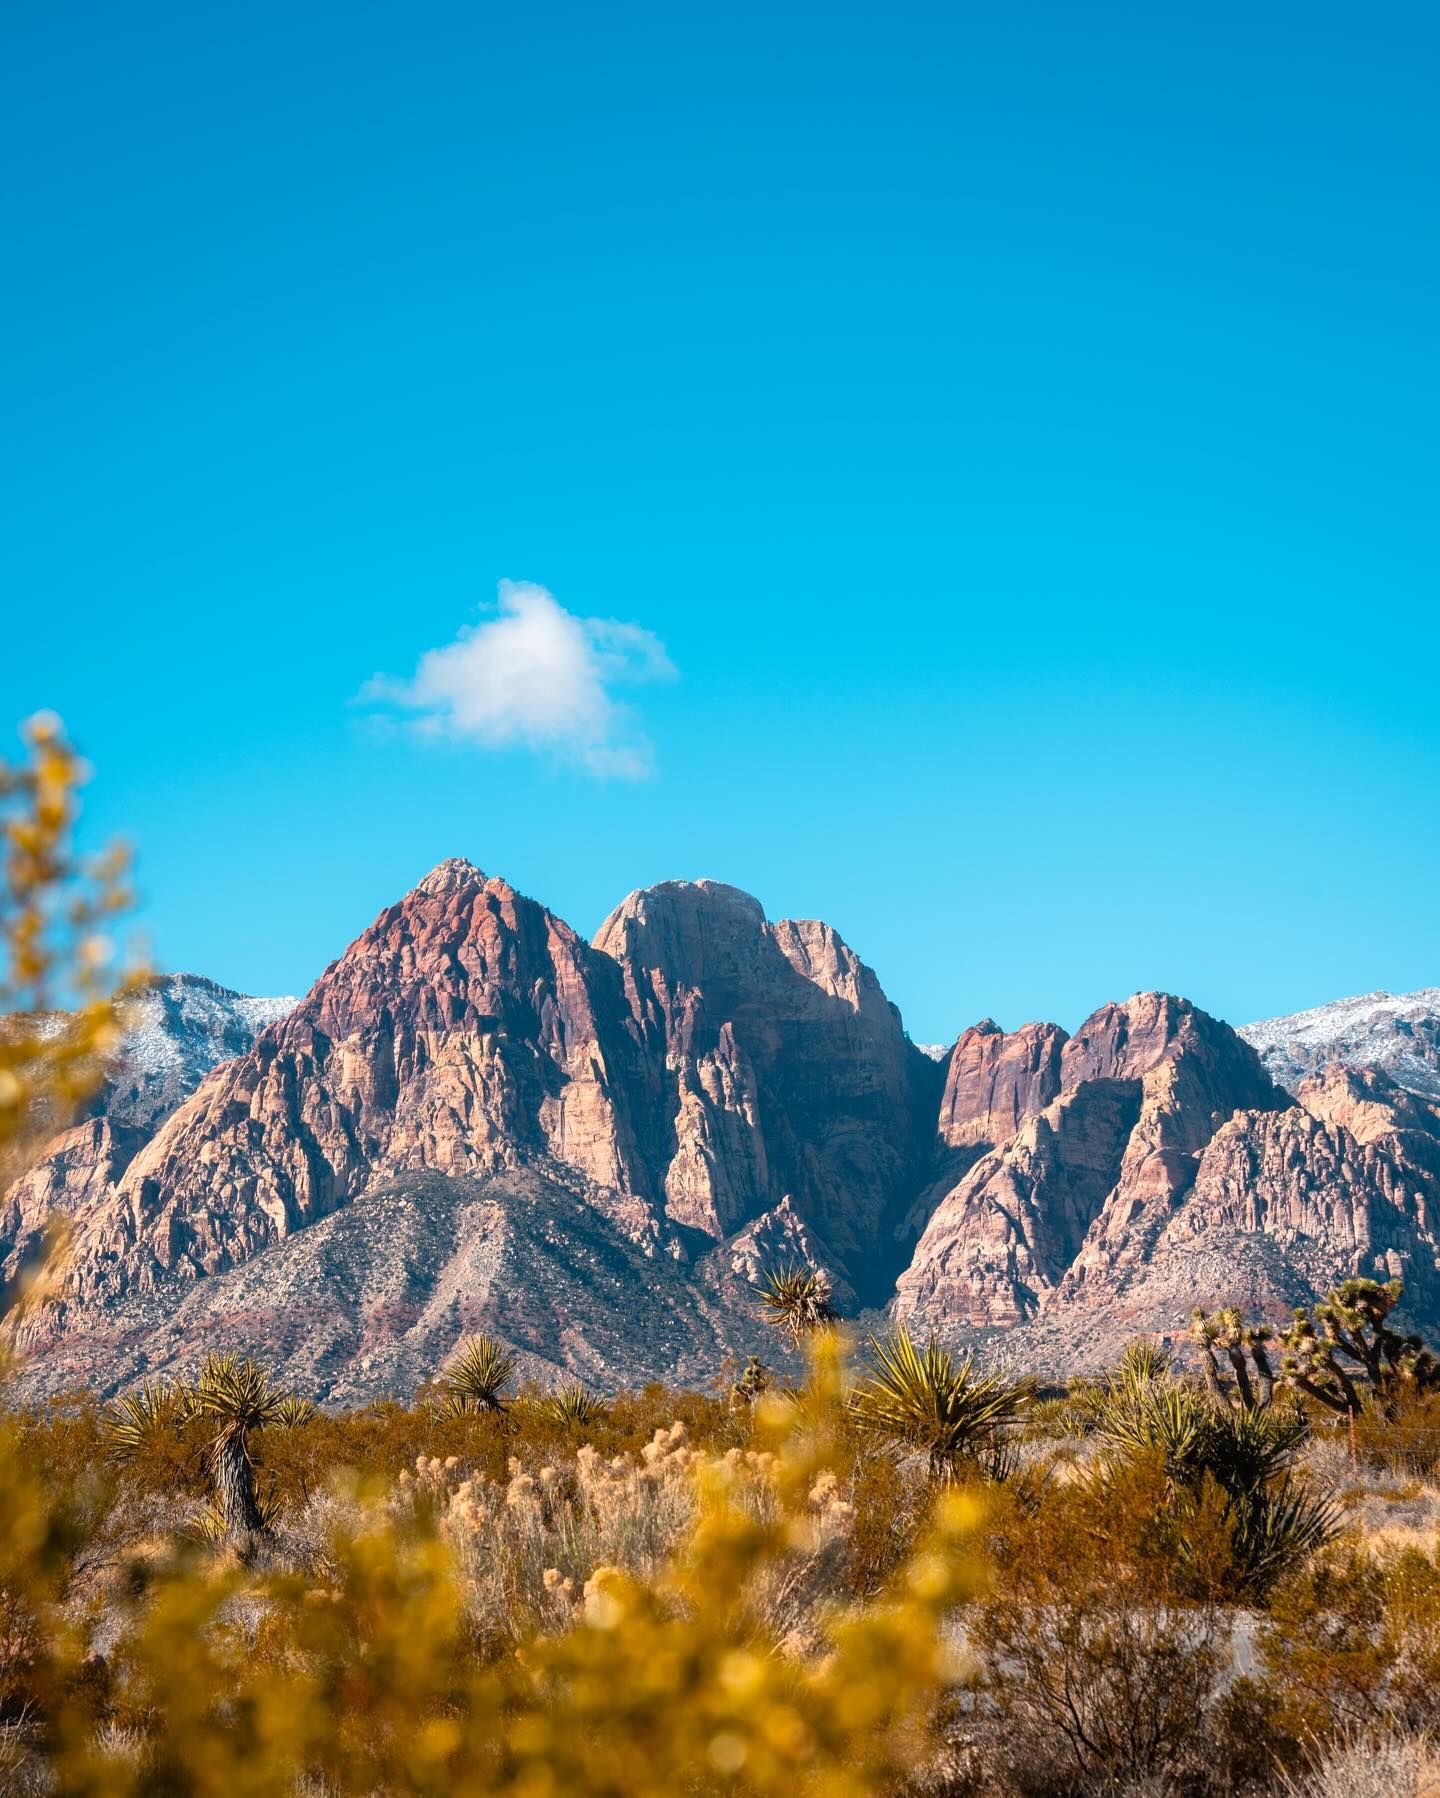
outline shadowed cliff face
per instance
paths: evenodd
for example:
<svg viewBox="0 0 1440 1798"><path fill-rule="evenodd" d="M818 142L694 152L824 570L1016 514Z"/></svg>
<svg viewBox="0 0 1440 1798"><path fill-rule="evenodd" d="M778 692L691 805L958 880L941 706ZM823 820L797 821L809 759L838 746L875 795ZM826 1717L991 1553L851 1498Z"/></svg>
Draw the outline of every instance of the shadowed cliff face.
<svg viewBox="0 0 1440 1798"><path fill-rule="evenodd" d="M861 1289L882 1299L874 1258L885 1238L884 1222L908 1201L930 1149L941 1071L912 1046L873 974L826 924L809 921L767 922L757 902L732 887L704 882L674 882L631 895L600 927L595 946L614 959L648 1053L649 1078L644 1096L644 1152L669 1220L717 1240L789 1199Z"/></svg>
<svg viewBox="0 0 1440 1798"><path fill-rule="evenodd" d="M544 907L462 861L445 862L379 916L296 1005L157 1123L161 1081L116 1081L101 1113L64 1134L0 1200L0 1271L9 1276L59 1210L73 1234L61 1299L25 1325L33 1390L84 1379L102 1386L194 1357L211 1340L275 1350L282 1376L323 1397L401 1389L470 1327L494 1328L541 1361L613 1382L699 1371L757 1347L749 1284L763 1266L791 1259L826 1268L843 1309L887 1306L920 1331L1017 1330L1051 1368L1103 1359L1139 1330L1183 1332L1194 1303L1281 1309L1352 1273L1404 1278L1418 1318L1440 1317L1440 1106L1378 1073L1334 1068L1285 1095L1234 1031L1178 997L1150 992L1099 1008L1070 1038L1055 1024L975 1025L939 1064L914 1049L873 974L824 923L767 919L757 901L717 882L671 882L630 895L588 944ZM184 1049L177 1091L264 1005L194 982L181 993L205 1027Z"/></svg>

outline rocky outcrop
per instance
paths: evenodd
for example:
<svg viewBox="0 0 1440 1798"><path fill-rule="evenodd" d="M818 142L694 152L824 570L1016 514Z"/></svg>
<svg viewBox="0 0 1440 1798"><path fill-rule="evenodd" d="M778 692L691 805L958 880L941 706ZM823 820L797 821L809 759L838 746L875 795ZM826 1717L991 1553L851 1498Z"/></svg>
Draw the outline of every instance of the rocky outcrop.
<svg viewBox="0 0 1440 1798"><path fill-rule="evenodd" d="M1006 1033L987 1018L937 1059L912 1045L874 975L828 925L768 918L755 899L717 882L670 882L629 895L589 944L541 905L463 861L446 861L373 922L297 1004L247 1000L186 976L154 989L97 1113L65 1134L0 1199L0 1275L13 1276L57 1211L68 1218L70 1246L59 1299L24 1321L30 1391L83 1381L109 1390L140 1372L187 1365L210 1344L257 1352L312 1396L349 1400L413 1387L474 1327L498 1330L539 1370L564 1366L606 1383L652 1376L694 1379L763 1346L750 1286L765 1267L790 1260L825 1268L844 1312L886 1307L918 1329L1007 1343L1032 1366L1062 1371L1109 1357L1136 1330L1182 1332L1195 1302L1282 1311L1352 1272L1402 1277L1417 1317L1440 1320L1440 1103L1378 1071L1332 1066L1282 1092L1246 1041L1180 997L1148 992L1100 1008L1073 1034L1040 1022Z"/></svg>
<svg viewBox="0 0 1440 1798"><path fill-rule="evenodd" d="M1030 1116L1001 1149L980 1155L932 1205L909 1267L897 1282L897 1312L936 1323L1009 1324L1123 1281L1128 1267L1143 1262L1194 1180L1199 1153L1226 1119L1245 1106L1262 1110L1284 1103L1253 1052L1227 1027L1178 997L1151 993L1099 1008L1068 1041L1055 1026L1031 1025L1009 1037L982 1025L956 1043L947 1090L941 1133L946 1146L984 1140L997 1124L1052 1090L1061 1096Z"/></svg>
<svg viewBox="0 0 1440 1798"><path fill-rule="evenodd" d="M616 964L649 1060L641 1139L668 1221L717 1241L788 1198L797 1216L829 1246L842 1272L873 1299L886 1296L875 1244L912 1195L932 1142L941 1071L905 1037L901 1021L871 972L828 925L811 921L768 922L756 900L719 882L670 882L632 894L600 927L594 946Z"/></svg>
<svg viewBox="0 0 1440 1798"><path fill-rule="evenodd" d="M1228 1026L1174 995L1138 994L1123 1006L1107 1005L1091 1016L1066 1046L1062 1075L1068 1091L1095 1077L1140 1080L1140 1110L1124 1152L1116 1181L1062 1284L1062 1298L1078 1299L1083 1288L1115 1287L1153 1252L1155 1242L1194 1181L1199 1156L1219 1127L1239 1109L1279 1109L1286 1100L1261 1067L1254 1051Z"/></svg>
<svg viewBox="0 0 1440 1798"><path fill-rule="evenodd" d="M10 1204L18 1240L48 1202L76 1218L63 1302L28 1328L32 1343L89 1328L98 1312L128 1296L218 1275L252 1261L395 1178L418 1172L473 1180L529 1168L545 1179L582 1182L587 1206L643 1254L687 1264L728 1243L729 1273L767 1253L823 1261L847 1296L866 1279L886 1298L877 1250L883 1220L910 1195L930 1138L942 1072L911 1046L872 974L825 924L767 920L755 900L714 883L678 884L631 896L590 947L552 913L463 861L448 861L387 910L249 1050L215 1069L147 1142L57 1148Z"/></svg>
<svg viewBox="0 0 1440 1798"><path fill-rule="evenodd" d="M252 1257L345 1204L381 1179L416 1169L471 1176L550 1155L589 1178L611 1201L611 1214L638 1237L649 1228L645 1176L625 1110L639 1048L614 966L540 906L463 862L451 860L385 913L322 976L296 1010L262 1032L252 1051L216 1069L125 1169L110 1202L78 1226L67 1284L71 1309L173 1277L207 1277Z"/></svg>
<svg viewBox="0 0 1440 1798"><path fill-rule="evenodd" d="M938 1135L947 1147L991 1146L1009 1141L1028 1119L1044 1110L1062 1091L1061 1056L1068 1039L1059 1025L1032 1022L1009 1034L988 1018L964 1031L951 1050L938 1121Z"/></svg>
<svg viewBox="0 0 1440 1798"><path fill-rule="evenodd" d="M115 1187L134 1155L215 1066L249 1050L262 1028L284 1016L298 1002L293 998L251 998L196 975L183 973L154 978L125 1005L123 1038L104 1082L87 1109L87 1119L49 1144L40 1161L0 1195L0 1278L7 1278L41 1238L45 1218L54 1213L73 1220Z"/></svg>
<svg viewBox="0 0 1440 1798"><path fill-rule="evenodd" d="M0 1288L10 1283L41 1244L48 1220L62 1218L71 1229L78 1220L100 1212L145 1138L142 1130L102 1115L85 1120L60 1135L49 1146L43 1157L0 1194Z"/></svg>
<svg viewBox="0 0 1440 1798"><path fill-rule="evenodd" d="M1434 987L1399 995L1380 991L1240 1027L1239 1034L1255 1047L1275 1080L1293 1093L1307 1079L1336 1064L1353 1070L1374 1069L1390 1076L1398 1085L1422 1097L1440 1100L1440 988Z"/></svg>
<svg viewBox="0 0 1440 1798"><path fill-rule="evenodd" d="M1297 1103L1282 1109L1240 1110L1215 1132L1199 1157L1194 1180L1183 1203L1153 1240L1145 1257L1128 1263L1121 1277L1088 1293L1096 1319L1111 1321L1111 1336L1138 1327L1183 1332L1192 1306L1232 1303L1279 1318L1350 1275L1403 1280L1410 1314L1415 1320L1440 1319L1440 1108L1423 1103L1378 1073L1331 1068L1324 1077L1300 1084Z"/></svg>
<svg viewBox="0 0 1440 1798"><path fill-rule="evenodd" d="M1014 1324L1034 1316L1055 1294L1113 1188L1140 1108L1139 1082L1103 1079L1087 1081L1028 1119L1010 1142L981 1156L936 1205L908 1267L897 1282L896 1315L931 1323Z"/></svg>

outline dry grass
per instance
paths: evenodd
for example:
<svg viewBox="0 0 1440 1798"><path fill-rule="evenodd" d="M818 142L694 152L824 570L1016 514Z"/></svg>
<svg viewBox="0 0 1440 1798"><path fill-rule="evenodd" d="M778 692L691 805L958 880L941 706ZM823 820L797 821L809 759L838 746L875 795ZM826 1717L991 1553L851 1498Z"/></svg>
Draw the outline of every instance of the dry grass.
<svg viewBox="0 0 1440 1798"><path fill-rule="evenodd" d="M1425 1735L1390 1733L1371 1737L1354 1736L1337 1741L1312 1756L1311 1763L1302 1775L1286 1780L1284 1789L1289 1798L1440 1798L1440 1756Z"/></svg>

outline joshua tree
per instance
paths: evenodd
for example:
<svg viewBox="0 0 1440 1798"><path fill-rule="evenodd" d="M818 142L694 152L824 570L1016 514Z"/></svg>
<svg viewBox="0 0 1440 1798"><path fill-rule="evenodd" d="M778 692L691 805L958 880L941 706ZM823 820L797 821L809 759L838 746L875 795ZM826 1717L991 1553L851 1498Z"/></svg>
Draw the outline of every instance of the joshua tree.
<svg viewBox="0 0 1440 1798"><path fill-rule="evenodd" d="M752 1287L758 1293L764 1318L794 1348L798 1349L808 1336L838 1320L838 1314L833 1307L831 1280L824 1271L793 1262L787 1262L763 1271Z"/></svg>
<svg viewBox="0 0 1440 1798"><path fill-rule="evenodd" d="M731 1404L737 1407L750 1407L770 1385L770 1373L764 1363L752 1355L747 1360L745 1367L730 1388Z"/></svg>
<svg viewBox="0 0 1440 1798"><path fill-rule="evenodd" d="M208 1450L218 1531L231 1540L250 1537L266 1529L269 1519L256 1498L250 1434L278 1421L288 1400L252 1360L213 1354L207 1357L195 1386L186 1389L182 1403L185 1415L206 1418L218 1427Z"/></svg>
<svg viewBox="0 0 1440 1798"><path fill-rule="evenodd" d="M1001 1374L975 1375L971 1359L958 1364L932 1339L922 1352L904 1329L869 1342L872 1372L851 1397L851 1413L862 1428L895 1445L926 1452L932 1478L954 1480L964 1462L999 1468L1000 1433L1019 1422L1031 1396L1029 1384L1007 1380Z"/></svg>
<svg viewBox="0 0 1440 1798"><path fill-rule="evenodd" d="M1354 1277L1334 1289L1311 1311L1297 1308L1292 1324L1280 1337L1282 1379L1342 1415L1360 1413L1366 1394L1389 1416L1393 1415L1396 1399L1403 1390L1430 1391L1440 1387L1440 1363L1418 1335L1399 1335L1386 1322L1403 1294L1400 1280L1382 1283Z"/></svg>
<svg viewBox="0 0 1440 1798"><path fill-rule="evenodd" d="M498 1412L505 1408L504 1392L515 1371L516 1357L487 1335L469 1338L442 1377L449 1407L455 1412L489 1411Z"/></svg>
<svg viewBox="0 0 1440 1798"><path fill-rule="evenodd" d="M1238 1308L1230 1306L1210 1315L1198 1307L1192 1314L1190 1337L1201 1352L1201 1363L1207 1390L1214 1401L1232 1402L1221 1373L1216 1351L1224 1353L1233 1372L1235 1393L1242 1408L1267 1407L1272 1401L1275 1378L1267 1347L1274 1333L1265 1325L1246 1326ZM1252 1379L1250 1363L1255 1368Z"/></svg>

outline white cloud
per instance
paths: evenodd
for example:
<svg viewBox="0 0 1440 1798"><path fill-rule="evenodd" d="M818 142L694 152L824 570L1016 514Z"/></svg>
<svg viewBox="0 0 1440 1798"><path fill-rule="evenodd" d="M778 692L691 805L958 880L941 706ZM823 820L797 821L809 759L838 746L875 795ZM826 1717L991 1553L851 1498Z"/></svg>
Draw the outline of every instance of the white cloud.
<svg viewBox="0 0 1440 1798"><path fill-rule="evenodd" d="M582 618L566 611L546 588L533 583L501 581L496 615L462 629L454 642L425 652L409 682L378 676L367 684L360 697L415 712L415 727L424 734L496 747L519 745L552 752L600 777L641 778L651 770L651 748L629 708L612 697L611 687L675 676L675 671L658 636L640 626L611 620Z"/></svg>

